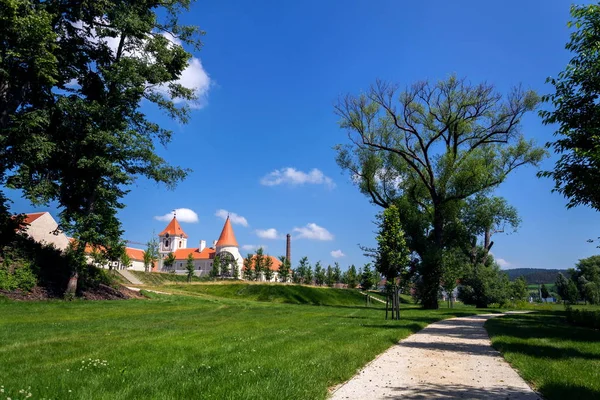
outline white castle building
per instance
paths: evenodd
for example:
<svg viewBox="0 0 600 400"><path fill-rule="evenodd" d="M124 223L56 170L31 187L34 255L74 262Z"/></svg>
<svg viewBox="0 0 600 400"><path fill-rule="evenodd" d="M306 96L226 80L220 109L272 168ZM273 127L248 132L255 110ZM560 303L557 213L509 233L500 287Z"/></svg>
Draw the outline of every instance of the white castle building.
<svg viewBox="0 0 600 400"><path fill-rule="evenodd" d="M177 273L186 273L186 266L188 258L191 255L194 261L195 273L198 276L205 276L209 274L212 269L214 258L218 255L222 263L229 263L231 270L231 275L233 275L233 268L237 268L237 277L243 278L243 261L244 259L239 250L239 246L235 236L229 216L226 220L218 240L213 241L212 247L207 247L205 240L201 240L198 247L190 248L187 247L188 235L184 232L174 214L173 218L163 231L159 233L159 252L160 256L158 270L165 272L174 270ZM281 261L275 257L271 256L265 256L271 259L271 269L277 274ZM165 267L164 260L168 257L169 253L173 253L175 257L175 262L172 268Z"/></svg>

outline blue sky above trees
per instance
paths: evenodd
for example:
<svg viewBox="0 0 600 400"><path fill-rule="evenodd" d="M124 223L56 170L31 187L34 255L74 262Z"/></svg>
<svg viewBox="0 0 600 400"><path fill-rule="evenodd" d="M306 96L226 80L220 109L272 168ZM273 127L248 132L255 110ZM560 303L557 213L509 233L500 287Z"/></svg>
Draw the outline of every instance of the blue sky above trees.
<svg viewBox="0 0 600 400"><path fill-rule="evenodd" d="M367 261L356 244L375 245L373 220L378 208L369 204L335 164L333 146L346 141L346 134L339 128L332 108L337 97L346 93L358 93L379 78L407 85L422 79L439 80L454 72L474 82L487 81L504 93L517 83L543 94L552 89L543 80L563 70L570 57L564 48L568 38L569 1L444 2L440 1L400 2L395 1L297 2L220 2L212 0L195 3L182 22L197 24L207 32L202 51L195 53L192 64L181 80L198 87L201 98L188 125L179 127L144 104L148 115L156 114L156 121L177 131L172 143L160 152L168 161L194 171L174 192L140 179L126 199L127 208L120 212L127 239L144 242L163 229L172 209L187 208L194 212L179 211L178 215L193 247L202 239L210 243L218 237L224 218L229 212L242 253L263 244L270 255L285 254L285 233L293 235L292 254L294 266L303 255L326 265L338 260L344 268L351 263L361 265ZM536 178L534 168L524 168L511 175L497 192L517 208L523 221L518 233L495 235L493 251L503 267L571 268L577 260L597 253L596 247L585 240L599 236L600 215L587 208L565 209L566 199L551 193L552 181ZM530 113L523 122L524 133L542 144L551 139L553 127L542 126L540 117ZM13 192L14 211L25 212L35 209ZM542 163L544 168L553 168L554 156Z"/></svg>

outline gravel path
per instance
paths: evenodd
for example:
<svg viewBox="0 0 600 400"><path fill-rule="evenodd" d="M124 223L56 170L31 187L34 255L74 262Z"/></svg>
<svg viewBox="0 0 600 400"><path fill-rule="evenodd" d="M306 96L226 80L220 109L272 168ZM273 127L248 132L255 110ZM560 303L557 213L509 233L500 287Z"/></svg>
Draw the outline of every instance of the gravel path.
<svg viewBox="0 0 600 400"><path fill-rule="evenodd" d="M503 314L489 314L444 320L433 324L401 341L379 356L350 380L335 390L332 394L331 399L463 399L513 399L526 400L541 399L491 345L488 335L483 325L486 320Z"/></svg>

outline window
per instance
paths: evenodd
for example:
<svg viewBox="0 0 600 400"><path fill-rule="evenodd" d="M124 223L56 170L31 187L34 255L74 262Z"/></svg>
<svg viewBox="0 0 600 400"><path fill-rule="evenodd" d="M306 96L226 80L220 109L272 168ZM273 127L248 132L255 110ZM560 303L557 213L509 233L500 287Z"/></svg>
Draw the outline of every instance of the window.
<svg viewBox="0 0 600 400"><path fill-rule="evenodd" d="M165 248L168 248L170 243L169 242L168 238L167 240L166 238L164 243L166 244L164 244Z"/></svg>
<svg viewBox="0 0 600 400"><path fill-rule="evenodd" d="M182 246L182 241L180 241L179 244L179 248L183 247Z"/></svg>

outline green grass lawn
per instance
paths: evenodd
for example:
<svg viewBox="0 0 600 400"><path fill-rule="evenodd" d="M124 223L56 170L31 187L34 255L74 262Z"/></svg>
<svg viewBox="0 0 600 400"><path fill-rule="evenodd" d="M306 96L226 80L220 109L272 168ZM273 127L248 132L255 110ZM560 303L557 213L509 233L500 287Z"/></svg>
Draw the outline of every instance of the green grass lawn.
<svg viewBox="0 0 600 400"><path fill-rule="evenodd" d="M507 361L548 400L557 399L600 399L600 331L568 325L562 311L540 311L533 314L511 315L488 320L485 325L495 348L501 351Z"/></svg>
<svg viewBox="0 0 600 400"><path fill-rule="evenodd" d="M398 340L439 319L476 313L472 308L426 311L408 305L403 309L401 321L385 321L383 309L361 305L363 301L334 306L299 305L212 297L205 294L200 296L154 296L151 300L48 302L22 302L0 301L0 382L5 396L14 399L26 397L18 391L27 389L34 399L176 399L189 398L214 399L325 399L329 387L347 380L361 367ZM337 294L324 303L343 302ZM189 290L202 290L197 285Z"/></svg>
<svg viewBox="0 0 600 400"><path fill-rule="evenodd" d="M196 294L224 298L294 304L304 304L338 306L365 306L365 296L357 290L342 289L296 285L248 283L224 283L216 282L203 284L170 286L160 289L176 293ZM378 308L385 307L383 303L372 301L370 306Z"/></svg>
<svg viewBox="0 0 600 400"><path fill-rule="evenodd" d="M149 285L158 286L166 284L181 283L187 283L187 275L171 273L152 272L136 271L130 270L131 273L143 282ZM204 282L208 280L207 278L202 278L195 276L192 277L192 282Z"/></svg>

